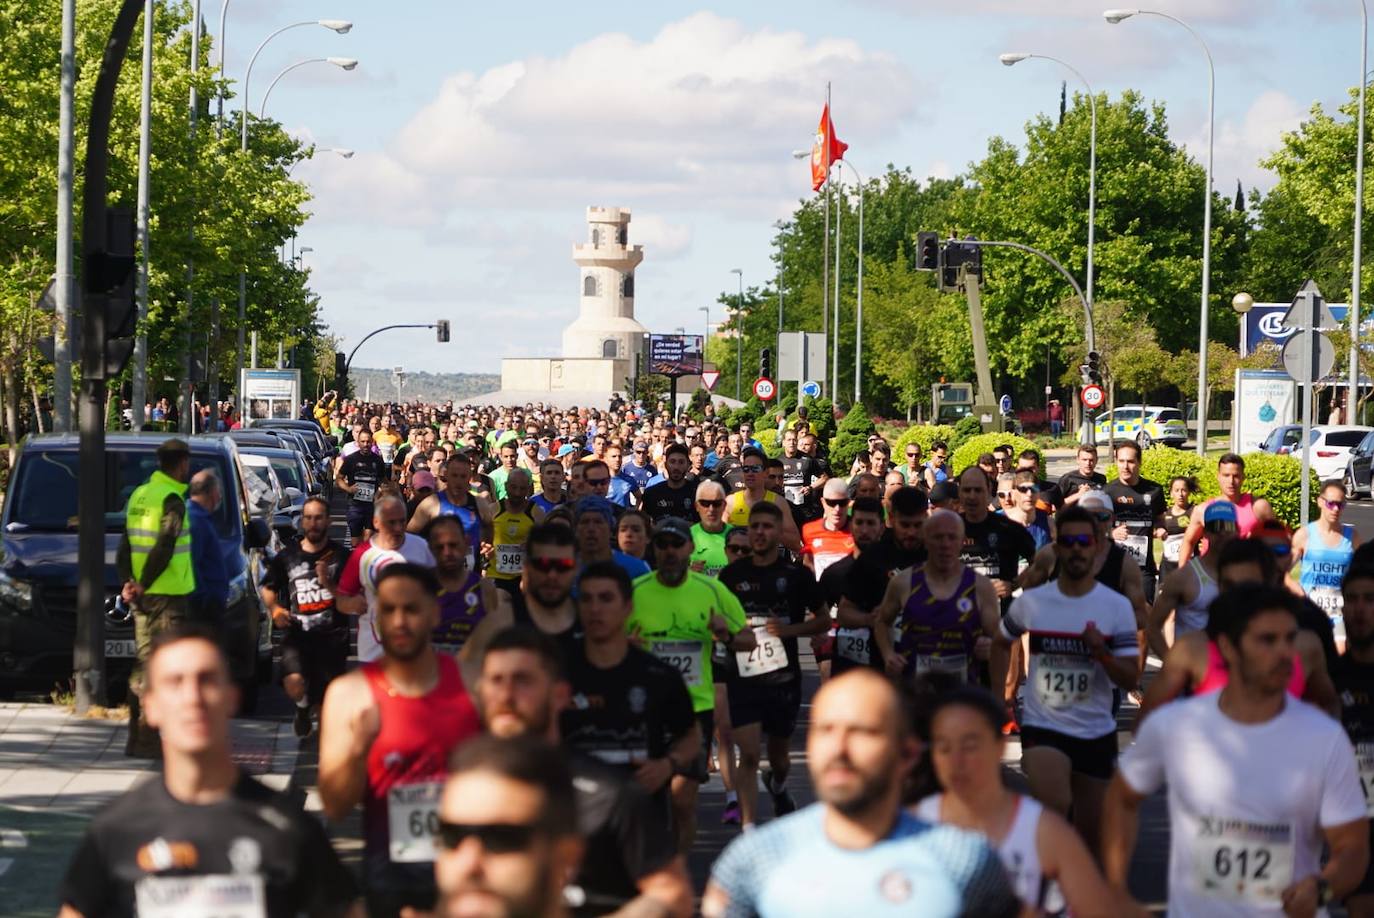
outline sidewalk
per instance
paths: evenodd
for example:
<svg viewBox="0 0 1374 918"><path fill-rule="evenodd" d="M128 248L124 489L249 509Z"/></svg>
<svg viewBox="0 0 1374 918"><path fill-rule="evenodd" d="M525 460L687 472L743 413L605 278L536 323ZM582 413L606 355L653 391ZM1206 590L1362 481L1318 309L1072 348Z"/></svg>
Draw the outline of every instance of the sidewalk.
<svg viewBox="0 0 1374 918"><path fill-rule="evenodd" d="M50 704L34 703L0 703L0 891L6 916L53 915L57 910L56 890L89 818L133 785L156 776L158 763L124 756L126 724L123 720L82 719ZM287 721L238 719L231 722L235 760L243 769L278 790L288 790L300 745Z"/></svg>

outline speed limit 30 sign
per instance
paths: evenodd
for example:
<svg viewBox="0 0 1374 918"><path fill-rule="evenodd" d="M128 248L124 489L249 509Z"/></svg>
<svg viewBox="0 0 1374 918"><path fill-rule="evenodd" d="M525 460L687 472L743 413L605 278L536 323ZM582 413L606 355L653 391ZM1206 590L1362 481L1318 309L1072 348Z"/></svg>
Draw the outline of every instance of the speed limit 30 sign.
<svg viewBox="0 0 1374 918"><path fill-rule="evenodd" d="M1100 386L1094 385L1088 385L1082 387L1080 394L1080 400L1085 407L1091 409L1096 409L1102 406L1105 401L1105 395L1104 391Z"/></svg>
<svg viewBox="0 0 1374 918"><path fill-rule="evenodd" d="M753 394L761 401L769 401L774 397L776 390L776 385L772 380L766 377L760 377L753 383Z"/></svg>

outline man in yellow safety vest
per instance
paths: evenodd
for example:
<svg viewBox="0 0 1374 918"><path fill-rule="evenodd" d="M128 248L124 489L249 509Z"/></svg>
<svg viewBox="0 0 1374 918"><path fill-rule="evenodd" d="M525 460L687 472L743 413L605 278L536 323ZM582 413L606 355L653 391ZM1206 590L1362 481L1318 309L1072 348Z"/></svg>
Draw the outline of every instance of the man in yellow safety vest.
<svg viewBox="0 0 1374 918"><path fill-rule="evenodd" d="M162 443L157 450L158 469L130 497L126 511L126 527L117 556L117 565L123 584L122 596L134 608L137 661L129 683L130 723L126 754L141 757L158 757L161 746L157 732L142 721L140 703L144 665L154 636L182 622L188 617L190 596L195 589L187 498L191 461L187 442L173 438Z"/></svg>

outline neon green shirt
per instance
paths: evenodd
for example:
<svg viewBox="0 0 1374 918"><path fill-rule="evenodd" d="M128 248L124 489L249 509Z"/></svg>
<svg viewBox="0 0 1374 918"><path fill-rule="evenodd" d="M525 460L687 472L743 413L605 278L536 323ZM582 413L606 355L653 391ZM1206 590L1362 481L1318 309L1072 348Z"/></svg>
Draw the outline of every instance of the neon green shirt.
<svg viewBox="0 0 1374 918"><path fill-rule="evenodd" d="M710 614L717 613L725 617L732 635L747 626L744 612L737 598L714 578L689 571L684 581L676 587L668 587L660 581L656 572L643 575L634 582L634 609L626 624L627 632L643 636L647 650L682 673L696 712L712 711L714 707L714 691L711 661L714 638L709 627Z"/></svg>
<svg viewBox="0 0 1374 918"><path fill-rule="evenodd" d="M715 578L728 562L725 550L726 539L732 527L727 524L720 533L712 533L705 530L699 522L691 527L694 550L690 559L693 564L700 562L703 567L702 573Z"/></svg>

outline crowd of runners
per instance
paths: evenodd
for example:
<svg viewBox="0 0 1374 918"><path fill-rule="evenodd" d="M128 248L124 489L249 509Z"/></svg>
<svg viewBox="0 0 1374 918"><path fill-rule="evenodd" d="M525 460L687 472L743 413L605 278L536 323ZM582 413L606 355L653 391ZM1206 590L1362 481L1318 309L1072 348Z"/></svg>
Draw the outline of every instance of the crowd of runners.
<svg viewBox="0 0 1374 918"><path fill-rule="evenodd" d="M1079 449L1075 471L1048 482L1038 453L1001 448L958 470L946 443L893 449L877 435L851 468L832 468L805 412L779 425L780 456L769 457L751 429L613 402L608 409L381 406L323 402L313 415L342 445L334 471L349 538L331 538L329 502L308 499L298 541L274 557L264 596L282 633L280 669L300 737L319 732L318 798L328 821L362 810L362 873L344 869L319 821L236 770L227 739L236 691L213 635L190 627L160 634L147 661L142 710L163 744L163 779L144 783L93 821L62 885L63 916L448 915L792 916L796 915L1142 915L1127 886L1144 799L1167 786L1169 914L1183 916L1316 915L1340 901L1351 916L1374 916L1368 809L1374 794L1374 556L1342 517L1347 495L1338 481L1320 487L1318 520L1292 534L1245 486L1244 460L1228 453L1216 465L1220 498L1196 501L1197 482L1143 480L1138 446L1118 443L1109 483L1091 446ZM699 789L717 774L727 793L723 820L740 828L696 890L685 865L697 831ZM787 782L802 766L818 802L799 809ZM790 760L797 730L805 730L805 766ZM813 657L821 688L803 695Z"/></svg>

